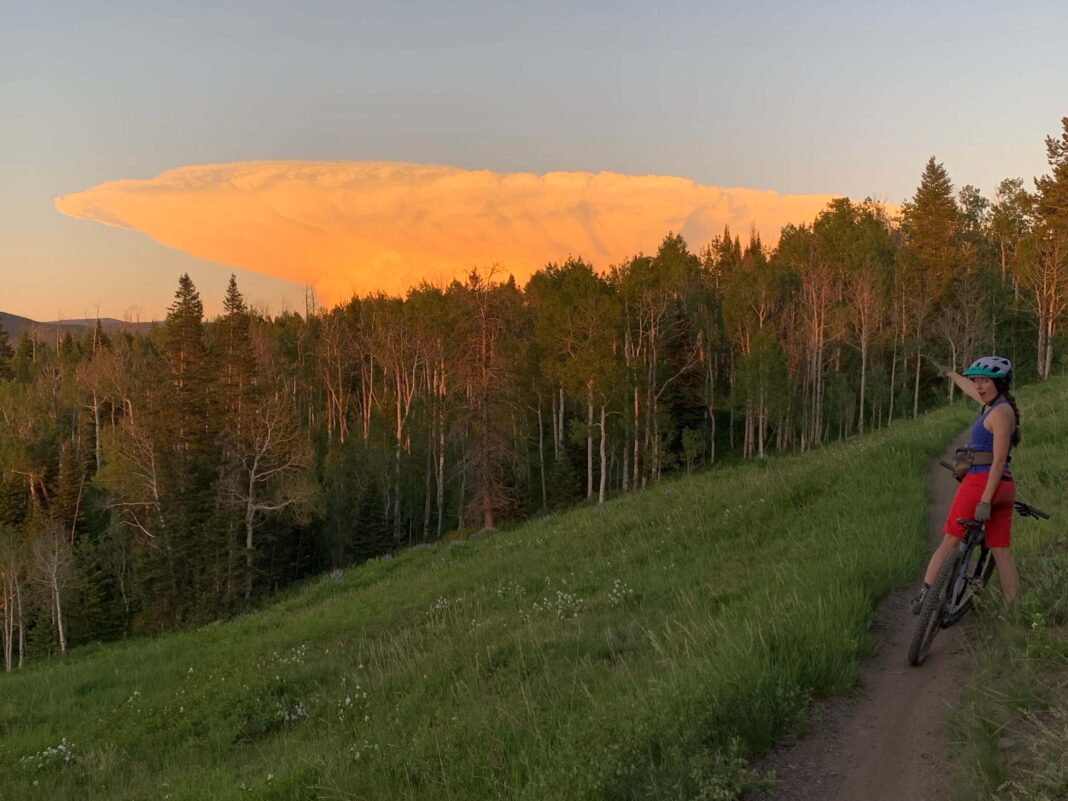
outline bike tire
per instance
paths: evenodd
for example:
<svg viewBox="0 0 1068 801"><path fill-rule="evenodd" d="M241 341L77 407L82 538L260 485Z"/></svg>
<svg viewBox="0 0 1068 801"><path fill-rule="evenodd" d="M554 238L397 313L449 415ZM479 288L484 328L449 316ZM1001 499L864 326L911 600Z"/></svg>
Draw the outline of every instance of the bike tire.
<svg viewBox="0 0 1068 801"><path fill-rule="evenodd" d="M913 666L920 666L926 658L934 638L941 627L943 613L948 600L950 589L962 557L960 550L954 548L945 558L938 572L934 583L928 592L920 612L917 627L911 642L908 655L909 663Z"/></svg>
<svg viewBox="0 0 1068 801"><path fill-rule="evenodd" d="M965 574L968 578L961 588L960 597L948 599L950 611L946 614L943 623L944 628L955 624L972 609L976 595L985 588L991 577L995 566L993 555L986 547L975 547L964 556L968 561L965 567Z"/></svg>

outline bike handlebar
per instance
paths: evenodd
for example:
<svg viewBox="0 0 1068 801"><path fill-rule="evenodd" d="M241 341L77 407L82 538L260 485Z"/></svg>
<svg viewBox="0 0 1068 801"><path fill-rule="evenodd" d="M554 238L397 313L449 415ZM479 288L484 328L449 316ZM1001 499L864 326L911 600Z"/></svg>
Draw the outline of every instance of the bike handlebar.
<svg viewBox="0 0 1068 801"><path fill-rule="evenodd" d="M1014 503L1015 510L1022 516L1027 517L1032 517L1044 519L1049 519L1050 515L1047 513L1035 507L1021 501L1018 501Z"/></svg>
<svg viewBox="0 0 1068 801"><path fill-rule="evenodd" d="M1015 511L1023 517L1031 517L1043 519L1049 519L1049 514L1031 505L1021 501L1016 501L1014 504ZM954 472L954 466L940 459L939 464L948 470Z"/></svg>

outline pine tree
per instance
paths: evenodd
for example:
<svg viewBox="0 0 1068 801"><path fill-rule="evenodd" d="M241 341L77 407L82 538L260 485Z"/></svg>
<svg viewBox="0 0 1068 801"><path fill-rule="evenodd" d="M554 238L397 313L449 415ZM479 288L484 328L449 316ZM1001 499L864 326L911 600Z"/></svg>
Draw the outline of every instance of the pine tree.
<svg viewBox="0 0 1068 801"><path fill-rule="evenodd" d="M915 340L915 372L913 406L913 417L918 416L922 353L928 323L938 306L944 302L959 264L959 236L961 217L954 195L953 187L945 168L932 157L928 161L916 193L903 207L902 229L906 242L906 258L903 263L902 277Z"/></svg>
<svg viewBox="0 0 1068 801"><path fill-rule="evenodd" d="M1060 138L1046 137L1046 146L1048 162L1052 170L1050 174L1035 179L1035 185L1038 193L1037 212L1051 229L1060 237L1068 239L1068 116L1062 119L1063 132Z"/></svg>
<svg viewBox="0 0 1068 801"><path fill-rule="evenodd" d="M29 383L35 378L43 360L43 355L47 350L46 346L38 340L36 332L26 327L21 333L18 340L13 361L13 366L16 379L25 383Z"/></svg>
<svg viewBox="0 0 1068 801"><path fill-rule="evenodd" d="M203 403L202 383L207 366L203 327L203 305L198 292L188 274L182 274L178 289L165 321L163 351L169 362L173 391L178 407L186 411L192 411L196 404ZM182 438L191 436L191 431L179 432Z"/></svg>
<svg viewBox="0 0 1068 801"><path fill-rule="evenodd" d="M224 315L219 324L221 329L218 355L222 396L227 425L234 426L239 423L243 405L254 388L256 366L250 336L250 316L243 297L237 286L236 277L231 275L223 305Z"/></svg>
<svg viewBox="0 0 1068 801"><path fill-rule="evenodd" d="M170 623L206 613L222 592L218 578L224 556L219 554L218 530L213 513L218 460L215 438L217 420L213 406L211 379L203 322L203 304L188 274L182 276L163 328L163 353L169 368L167 391L156 394L155 410L158 415L151 435L160 441L164 491L160 504L165 527L161 527L156 548L146 551L147 563L139 575L151 622Z"/></svg>
<svg viewBox="0 0 1068 801"><path fill-rule="evenodd" d="M961 214L955 199L953 185L944 166L931 157L925 168L920 185L911 201L904 204L902 225L907 238L907 248L918 264L922 280L929 292L937 299L942 299L958 266L958 240L961 224Z"/></svg>
<svg viewBox="0 0 1068 801"><path fill-rule="evenodd" d="M82 347L84 351L90 354L95 354L98 350L105 349L111 349L112 345L110 338L104 330L101 320L98 317L92 329L87 331L83 339Z"/></svg>
<svg viewBox="0 0 1068 801"><path fill-rule="evenodd" d="M522 323L522 309L518 289L512 281L497 285L473 270L465 286L454 285L451 291L467 313L463 344L457 355L463 370L461 380L465 386L466 402L463 412L465 432L470 444L468 466L472 487L472 496L466 500L466 511L484 529L494 529L502 514L514 509L517 497L508 466L514 457L511 447L512 422L517 392L514 366L518 348L518 331Z"/></svg>
<svg viewBox="0 0 1068 801"><path fill-rule="evenodd" d="M226 566L225 593L227 605L233 605L251 584L252 552L246 553L243 514L238 498L244 479L242 474L244 445L248 438L256 385L256 368L250 335L250 320L246 304L237 284L235 275L231 274L223 304L224 314L215 324L217 331L214 354L219 384L220 442L222 446L220 479L218 487L220 495L219 525L226 539Z"/></svg>
<svg viewBox="0 0 1068 801"><path fill-rule="evenodd" d="M67 331L60 341L58 347L58 353L62 360L68 364L73 364L81 356L79 345L75 340L71 333Z"/></svg>

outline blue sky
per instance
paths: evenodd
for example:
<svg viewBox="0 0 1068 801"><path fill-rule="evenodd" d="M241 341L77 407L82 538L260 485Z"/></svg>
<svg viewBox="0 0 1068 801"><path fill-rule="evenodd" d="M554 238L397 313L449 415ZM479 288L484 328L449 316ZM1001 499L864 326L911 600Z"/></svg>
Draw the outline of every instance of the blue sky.
<svg viewBox="0 0 1068 801"><path fill-rule="evenodd" d="M745 3L290 3L119 2L18 4L4 0L0 62L0 309L40 318L96 312L117 317L135 306L144 318L163 313L182 271L191 271L212 311L231 270L168 250L141 235L62 217L52 207L53 198L110 179L151 177L164 169L190 164L260 159L397 160L501 171L579 170L683 176L705 184L880 198L895 204L912 194L928 156L943 161L957 187L971 182L990 195L1001 177L1031 177L1046 170L1043 137L1057 133L1068 108L1067 6L1053 3ZM274 310L302 305L302 288L238 270L247 295Z"/></svg>

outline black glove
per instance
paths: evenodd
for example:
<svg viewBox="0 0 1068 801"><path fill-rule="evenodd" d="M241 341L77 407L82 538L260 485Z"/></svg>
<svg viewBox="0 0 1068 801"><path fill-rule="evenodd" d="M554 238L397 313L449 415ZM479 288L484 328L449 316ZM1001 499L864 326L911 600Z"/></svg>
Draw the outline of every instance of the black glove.
<svg viewBox="0 0 1068 801"><path fill-rule="evenodd" d="M990 519L991 511L991 505L985 502L981 502L977 504L974 514L974 519L978 522L984 522L984 523Z"/></svg>

